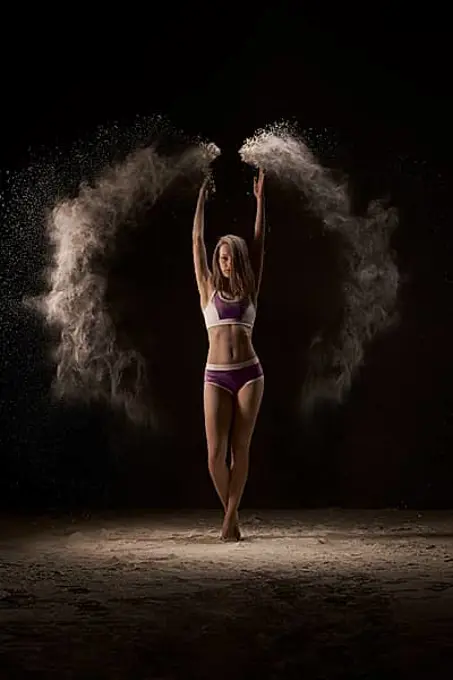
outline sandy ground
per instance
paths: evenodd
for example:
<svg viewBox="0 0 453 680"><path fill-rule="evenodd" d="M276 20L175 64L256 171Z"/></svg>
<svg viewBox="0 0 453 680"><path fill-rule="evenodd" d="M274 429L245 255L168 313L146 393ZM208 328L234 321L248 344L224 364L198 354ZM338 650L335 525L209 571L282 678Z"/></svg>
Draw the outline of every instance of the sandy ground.
<svg viewBox="0 0 453 680"><path fill-rule="evenodd" d="M318 511L242 512L243 541L233 545L219 542L220 515L213 512L53 518L0 518L0 680L12 678L75 678L149 680L248 678L258 673L261 678L353 679L358 678L447 678L453 665L453 512L345 511L335 509Z"/></svg>

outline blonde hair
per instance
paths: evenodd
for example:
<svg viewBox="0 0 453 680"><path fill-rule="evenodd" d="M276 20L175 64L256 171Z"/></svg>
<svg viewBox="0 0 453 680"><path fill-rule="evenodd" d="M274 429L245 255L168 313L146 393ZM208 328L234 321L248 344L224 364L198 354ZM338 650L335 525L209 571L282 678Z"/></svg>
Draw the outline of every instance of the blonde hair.
<svg viewBox="0 0 453 680"><path fill-rule="evenodd" d="M244 239L235 235L230 234L221 237L218 242L213 253L212 266L212 282L215 290L231 294L232 297L239 298L251 297L254 301L256 294L255 279L249 256L247 245ZM231 269L230 276L227 280L221 273L219 262L219 255L220 247L224 244L229 247L231 255Z"/></svg>

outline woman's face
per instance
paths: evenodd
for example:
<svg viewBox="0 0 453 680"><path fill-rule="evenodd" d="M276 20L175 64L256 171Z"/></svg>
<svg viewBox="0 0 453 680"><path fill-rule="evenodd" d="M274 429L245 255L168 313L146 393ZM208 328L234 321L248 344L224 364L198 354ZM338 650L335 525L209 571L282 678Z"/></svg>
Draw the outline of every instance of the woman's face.
<svg viewBox="0 0 453 680"><path fill-rule="evenodd" d="M231 271L231 267L232 261L230 249L227 244L221 244L219 251L219 264L222 275L226 278L229 278Z"/></svg>

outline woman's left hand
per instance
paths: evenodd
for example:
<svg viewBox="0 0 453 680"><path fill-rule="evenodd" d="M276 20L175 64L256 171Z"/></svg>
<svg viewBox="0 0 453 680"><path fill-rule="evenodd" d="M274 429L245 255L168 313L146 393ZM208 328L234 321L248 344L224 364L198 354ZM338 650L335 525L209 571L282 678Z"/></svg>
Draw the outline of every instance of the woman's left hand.
<svg viewBox="0 0 453 680"><path fill-rule="evenodd" d="M259 168L259 172L258 177L254 177L254 194L257 200L261 200L263 198L264 188L264 172L262 168Z"/></svg>

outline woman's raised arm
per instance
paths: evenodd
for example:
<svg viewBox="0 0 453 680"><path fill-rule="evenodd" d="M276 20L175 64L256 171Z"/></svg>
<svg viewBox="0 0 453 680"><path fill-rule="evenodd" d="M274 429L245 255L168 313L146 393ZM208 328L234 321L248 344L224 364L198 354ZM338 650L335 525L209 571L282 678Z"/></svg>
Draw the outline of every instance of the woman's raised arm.
<svg viewBox="0 0 453 680"><path fill-rule="evenodd" d="M194 218L192 235L194 264L196 279L202 307L205 307L208 301L211 273L208 266L206 249L204 241L204 209L206 198L209 179L206 177L200 189Z"/></svg>
<svg viewBox="0 0 453 680"><path fill-rule="evenodd" d="M265 222L264 207L264 172L260 167L258 177L254 177L254 193L256 200L256 214L253 245L251 261L255 277L256 291L257 298L261 283L264 259Z"/></svg>

